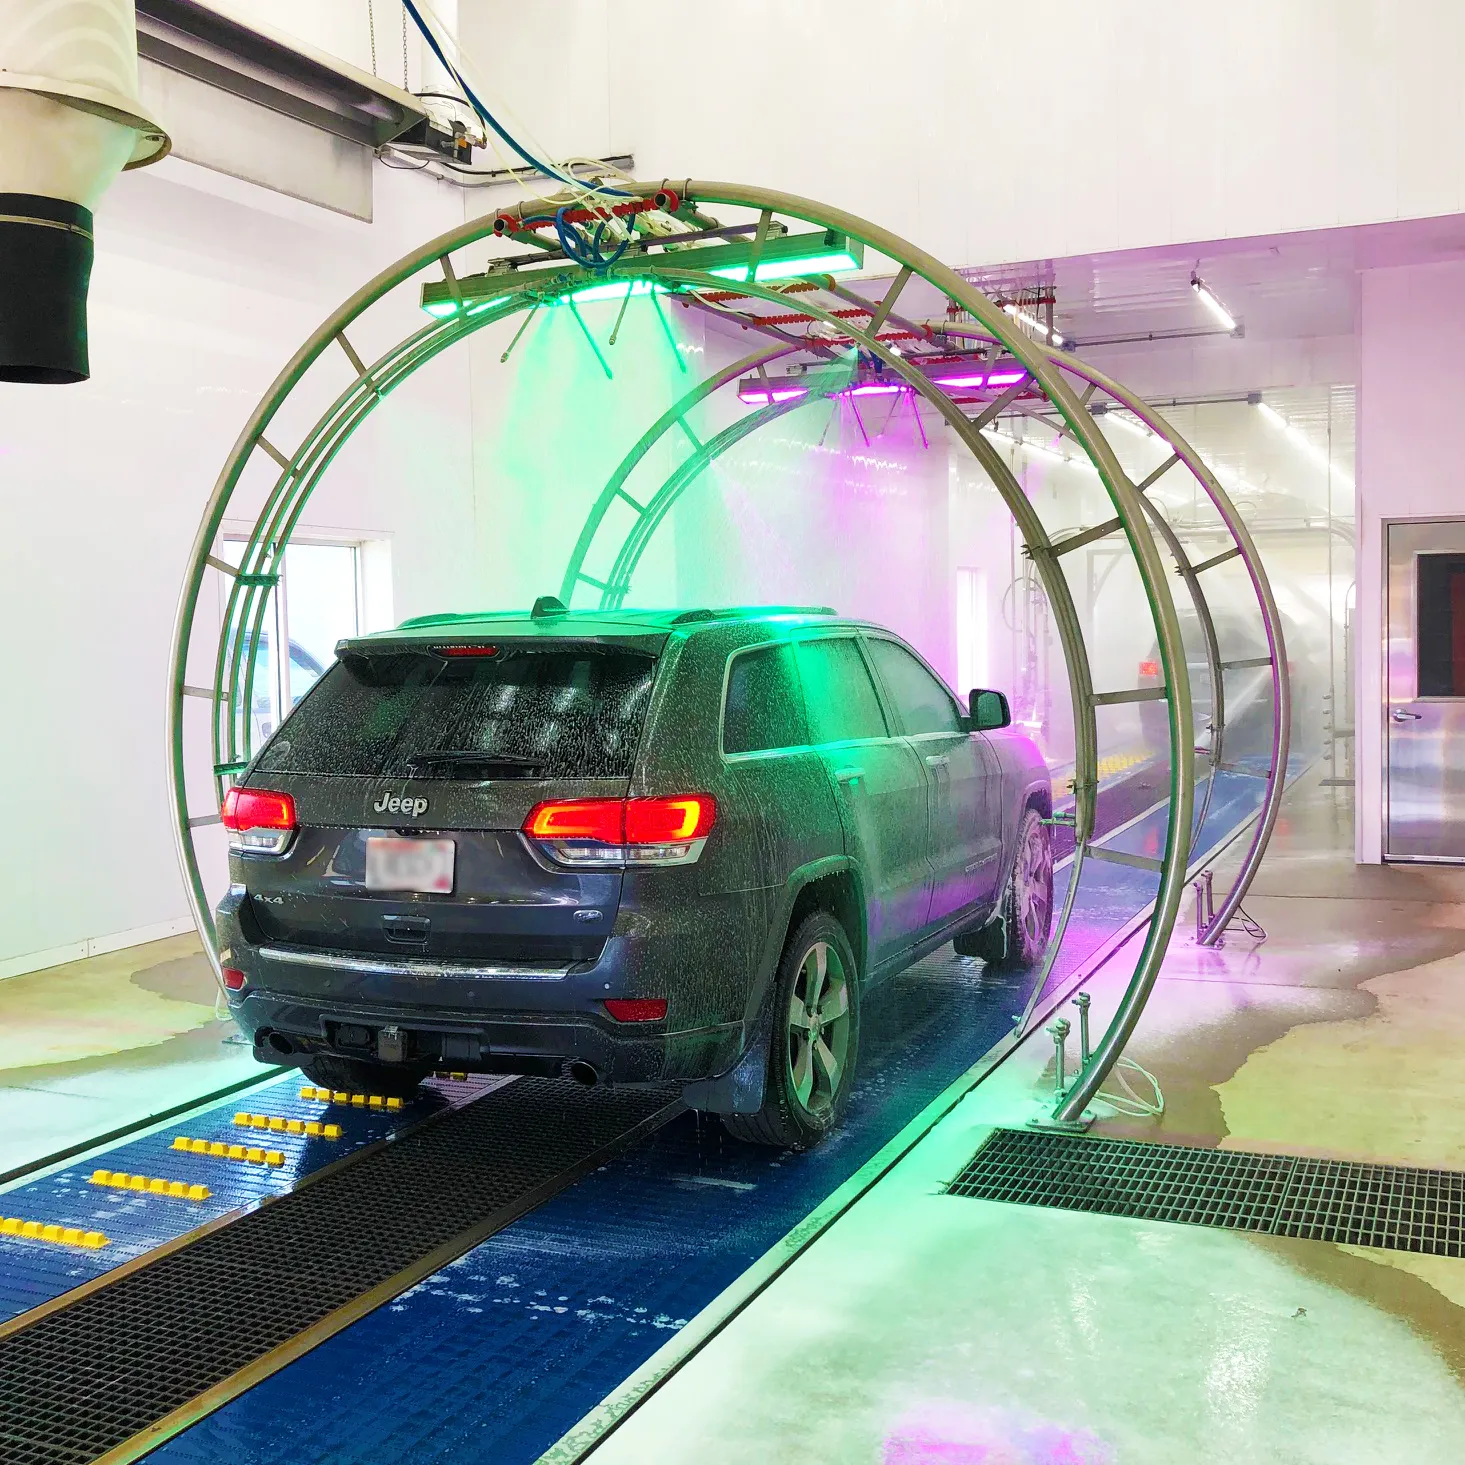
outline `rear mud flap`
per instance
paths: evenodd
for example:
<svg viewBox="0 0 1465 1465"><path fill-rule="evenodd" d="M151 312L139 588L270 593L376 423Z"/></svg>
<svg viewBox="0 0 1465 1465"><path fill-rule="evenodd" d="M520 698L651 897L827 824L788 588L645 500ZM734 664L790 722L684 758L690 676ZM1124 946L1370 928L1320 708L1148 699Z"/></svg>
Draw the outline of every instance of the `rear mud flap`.
<svg viewBox="0 0 1465 1465"><path fill-rule="evenodd" d="M754 1114L762 1108L767 1082L767 1065L771 1027L771 1004L765 1003L744 1054L727 1073L715 1078L696 1081L682 1086L682 1100L689 1108L714 1113Z"/></svg>

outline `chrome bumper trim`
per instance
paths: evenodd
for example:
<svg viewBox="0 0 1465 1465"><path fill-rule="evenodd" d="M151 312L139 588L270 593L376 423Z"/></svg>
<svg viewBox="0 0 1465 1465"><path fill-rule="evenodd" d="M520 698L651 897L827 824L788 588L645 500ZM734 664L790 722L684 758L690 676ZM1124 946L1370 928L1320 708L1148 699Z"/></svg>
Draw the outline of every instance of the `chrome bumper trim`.
<svg viewBox="0 0 1465 1465"><path fill-rule="evenodd" d="M335 953L283 946L263 946L258 949L262 959L283 964L311 966L371 975L502 980L551 981L563 979L571 969L571 964L516 964L486 965L429 960L417 958L387 959L347 953Z"/></svg>

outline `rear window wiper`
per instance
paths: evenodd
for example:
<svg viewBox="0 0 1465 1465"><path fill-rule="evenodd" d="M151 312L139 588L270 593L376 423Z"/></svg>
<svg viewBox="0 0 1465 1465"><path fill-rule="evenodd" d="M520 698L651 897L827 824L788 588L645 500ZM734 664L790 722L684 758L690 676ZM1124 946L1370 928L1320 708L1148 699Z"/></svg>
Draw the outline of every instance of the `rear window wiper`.
<svg viewBox="0 0 1465 1465"><path fill-rule="evenodd" d="M432 766L501 768L524 771L547 768L547 760L530 756L491 752L484 750L464 749L425 751L413 754L407 760L408 768L419 768Z"/></svg>

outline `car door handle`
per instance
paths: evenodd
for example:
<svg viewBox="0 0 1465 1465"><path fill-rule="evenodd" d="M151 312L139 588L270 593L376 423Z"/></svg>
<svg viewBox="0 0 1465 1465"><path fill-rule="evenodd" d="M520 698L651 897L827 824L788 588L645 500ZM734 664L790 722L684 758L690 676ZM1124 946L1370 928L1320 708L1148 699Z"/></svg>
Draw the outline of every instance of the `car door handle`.
<svg viewBox="0 0 1465 1465"><path fill-rule="evenodd" d="M851 766L836 770L835 775L836 781L842 785L850 785L859 782L864 776L864 768Z"/></svg>
<svg viewBox="0 0 1465 1465"><path fill-rule="evenodd" d="M924 758L927 766L938 769L947 767L949 764L949 759L947 755L931 755Z"/></svg>
<svg viewBox="0 0 1465 1465"><path fill-rule="evenodd" d="M1422 714L1395 708L1391 712L1391 720L1397 723L1402 723L1415 720L1422 720Z"/></svg>

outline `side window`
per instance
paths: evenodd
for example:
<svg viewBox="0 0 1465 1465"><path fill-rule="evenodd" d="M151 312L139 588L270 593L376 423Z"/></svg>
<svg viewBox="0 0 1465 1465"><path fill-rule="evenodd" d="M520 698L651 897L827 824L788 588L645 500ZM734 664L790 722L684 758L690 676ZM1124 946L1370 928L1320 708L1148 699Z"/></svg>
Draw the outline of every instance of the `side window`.
<svg viewBox="0 0 1465 1465"><path fill-rule="evenodd" d="M897 707L909 735L938 732L959 733L962 729L960 713L949 692L926 668L921 662L902 646L884 639L868 639L866 644L891 700Z"/></svg>
<svg viewBox="0 0 1465 1465"><path fill-rule="evenodd" d="M888 736L888 732L877 694L854 638L827 637L798 643L799 668L803 684L811 741L819 744Z"/></svg>
<svg viewBox="0 0 1465 1465"><path fill-rule="evenodd" d="M723 725L723 751L732 754L801 746L807 741L803 724L801 697L793 661L791 646L775 645L734 655L728 675Z"/></svg>
<svg viewBox="0 0 1465 1465"><path fill-rule="evenodd" d="M1417 693L1419 697L1465 698L1465 555L1426 552L1417 558Z"/></svg>

